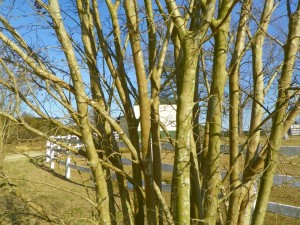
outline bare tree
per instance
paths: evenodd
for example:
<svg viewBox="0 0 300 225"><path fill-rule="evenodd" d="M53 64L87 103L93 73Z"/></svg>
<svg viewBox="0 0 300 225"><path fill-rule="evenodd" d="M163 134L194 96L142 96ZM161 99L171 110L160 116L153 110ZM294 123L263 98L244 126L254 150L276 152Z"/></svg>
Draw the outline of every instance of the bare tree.
<svg viewBox="0 0 300 225"><path fill-rule="evenodd" d="M0 39L7 53L0 58L3 72L0 77L0 83L6 96L12 96L17 107L14 114L1 109L0 117L20 124L45 139L56 141L45 132L26 123L22 114L29 110L39 117L47 119L60 128L79 137L85 145L85 151L79 151L59 141L63 147L86 158L92 171L95 187L97 217L99 224L164 224L217 224L263 224L282 138L287 128L296 118L299 113L299 103L291 110L287 109L288 104L297 99L298 89L292 87L295 66L299 60L296 56L299 49L300 2L287 1L286 6L276 1L268 0L263 3L254 0L234 1L227 0L221 1L207 0L178 2L169 0L152 2L148 0L140 1L133 0L113 1L82 0L61 2L54 0L44 1L38 0L20 13L16 4L0 6L12 8L0 14ZM177 109L176 126L176 137L170 141L175 145L175 154L172 184L171 202L167 203L162 193L161 146L161 131L164 127L160 118L160 95L170 91L166 88L172 79L177 83L173 86ZM225 178L221 179L222 164L221 144L224 128L229 129L229 164ZM132 175L125 173L121 159L122 155L114 135L116 131L131 153ZM250 131L241 146L239 134L243 126L240 109L250 105L251 109ZM21 84L21 77L12 68L20 68L27 73L22 78L28 85L35 85L39 90L39 95L27 95ZM260 150L261 128L272 117L272 127L269 139ZM115 118L121 111L128 122L128 137ZM12 19L15 12L21 17L25 12L31 15L30 19L21 26ZM290 24L281 28L288 36L279 38L273 35L278 22ZM116 192L120 195L122 217L118 218L114 196ZM56 119L55 116L71 118L76 126L70 126ZM133 195L127 188L127 180L134 185ZM255 186L259 179L261 185L256 199ZM110 179L112 172L116 173L117 186ZM134 103L139 105L139 119L134 109ZM268 91L279 92L276 100ZM284 55L284 57L273 57L275 51ZM200 123L205 124L205 131L202 135ZM273 18L283 10L287 14ZM278 85L273 82L279 73ZM30 26L29 33L22 30ZM172 69L166 59L172 61ZM56 41L46 39L50 36ZM243 94L245 101L240 101ZM253 212L253 205L257 201Z"/></svg>
<svg viewBox="0 0 300 225"><path fill-rule="evenodd" d="M0 166L1 170L3 166L3 161L5 156L7 152L7 146L11 140L12 134L16 128L16 124L13 124L8 118L4 116L0 116ZM3 88L1 93L0 94L0 98L1 104L0 109L1 107L1 111L4 111L10 114L13 114L14 110L14 102L12 97L11 99L11 94L5 91L7 90Z"/></svg>

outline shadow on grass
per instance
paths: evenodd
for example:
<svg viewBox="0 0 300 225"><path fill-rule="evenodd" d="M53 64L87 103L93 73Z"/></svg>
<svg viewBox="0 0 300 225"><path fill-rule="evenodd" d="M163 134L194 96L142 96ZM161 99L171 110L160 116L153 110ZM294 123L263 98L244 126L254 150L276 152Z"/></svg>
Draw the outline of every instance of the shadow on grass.
<svg viewBox="0 0 300 225"><path fill-rule="evenodd" d="M43 156L38 156L34 157L31 157L30 159L30 163L31 163L39 169L40 169L49 173L55 177L59 178L60 179L68 182L72 184L79 185L77 186L85 187L93 189L94 187L90 185L85 185L81 183L68 179L63 175L54 171L54 170L50 168L46 165L45 166L44 160L45 162L45 157Z"/></svg>
<svg viewBox="0 0 300 225"><path fill-rule="evenodd" d="M7 193L1 196L0 204L1 208L0 217L0 224L5 224L24 225L41 224L45 224L45 218L44 218L37 214L32 212L32 211L28 205L22 201L11 194Z"/></svg>

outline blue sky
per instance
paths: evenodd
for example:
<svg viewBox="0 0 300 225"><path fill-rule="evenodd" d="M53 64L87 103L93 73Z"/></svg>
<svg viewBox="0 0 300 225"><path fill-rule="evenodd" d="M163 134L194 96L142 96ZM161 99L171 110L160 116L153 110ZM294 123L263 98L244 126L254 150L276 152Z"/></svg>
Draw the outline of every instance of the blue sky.
<svg viewBox="0 0 300 225"><path fill-rule="evenodd" d="M57 68L67 69L65 58L60 49L57 48L58 42L54 33L53 30L47 29L48 23L47 24L48 19L47 14L40 18L29 3L33 5L33 1L20 0L14 2L14 8L9 7L13 1L5 1L0 7L0 13L8 17L10 22L15 26L29 44L31 46L43 57L51 60ZM281 1L272 18L273 23L270 26L268 32L274 37L284 43L285 41L287 29L287 20L282 17L286 15L285 1ZM68 15L64 14L65 23L76 43L81 43L81 37L77 26L78 20L71 11L75 9L70 4L74 1L61 1L62 8ZM100 5L103 24L104 28L110 28L110 23L108 18L108 13L104 2L101 1ZM51 109L57 117L65 111L54 104L47 103L45 105L46 109ZM101 57L101 53L99 53L99 69L103 72L104 70L107 76L109 73L106 66L103 67ZM260 1L254 0L254 6L253 13L256 9L262 9L264 1ZM130 69L131 64L129 59L128 64L128 75L130 75L132 81L135 82L134 70ZM53 68L57 75L66 81L69 82L69 77L66 75ZM88 75L85 69L82 66L82 73L84 80L88 86L89 80ZM268 97L266 101L270 101L270 104L274 102L273 96L276 95L276 88ZM244 64L244 69L249 75L251 78L251 65ZM275 50L270 48L265 50L265 56L268 56L268 51L272 52ZM239 14L240 6L235 9L234 15ZM119 115L120 111L116 110L113 114L115 117ZM249 112L245 116L245 121L249 121ZM40 95L43 93L39 93L39 98L43 99L45 95ZM233 16L232 24L237 17ZM128 47L128 53L130 56L130 47ZM279 50L277 56L277 57L281 57ZM113 108L118 108L115 104ZM254 21L252 26L255 27ZM252 81L250 77L248 81ZM266 41L269 41L268 37ZM225 122L225 127L227 127Z"/></svg>

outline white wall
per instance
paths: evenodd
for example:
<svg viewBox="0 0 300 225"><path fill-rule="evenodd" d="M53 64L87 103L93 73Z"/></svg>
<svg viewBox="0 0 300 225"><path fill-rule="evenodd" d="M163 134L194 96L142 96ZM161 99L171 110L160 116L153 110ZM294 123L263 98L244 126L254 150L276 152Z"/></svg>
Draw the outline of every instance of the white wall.
<svg viewBox="0 0 300 225"><path fill-rule="evenodd" d="M291 126L291 127L288 132L290 135L300 135L300 124L294 124L292 125Z"/></svg>
<svg viewBox="0 0 300 225"><path fill-rule="evenodd" d="M161 122L165 125L168 131L176 131L176 117L177 105L160 105L159 108L160 118ZM140 114L139 105L134 105L134 111L137 118L141 117L140 116ZM140 124L138 130L141 131Z"/></svg>
<svg viewBox="0 0 300 225"><path fill-rule="evenodd" d="M123 116L121 117L119 123L120 121L120 125L124 133L129 137L129 133L128 124L126 119L125 116Z"/></svg>

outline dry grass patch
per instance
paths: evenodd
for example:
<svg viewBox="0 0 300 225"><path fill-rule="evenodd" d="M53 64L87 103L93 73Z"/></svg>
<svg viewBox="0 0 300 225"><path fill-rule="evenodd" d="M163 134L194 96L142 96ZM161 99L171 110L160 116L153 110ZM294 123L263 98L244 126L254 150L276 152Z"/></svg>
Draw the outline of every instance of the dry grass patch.
<svg viewBox="0 0 300 225"><path fill-rule="evenodd" d="M37 139L37 140L19 141L18 141L15 143L10 143L5 145L4 151L7 153L23 152L34 151L45 151L46 149L46 141L44 140Z"/></svg>
<svg viewBox="0 0 300 225"><path fill-rule="evenodd" d="M94 217L94 211L91 204L89 204L84 198L90 198L93 202L95 199L92 189L92 183L88 174L80 174L73 170L71 180L64 179L64 168L58 166L55 170L55 172L50 170L42 165L38 166L28 160L19 160L19 161L4 163L5 173L7 177L10 177L14 184L18 187L34 202L38 203L54 216L60 224L91 224ZM46 222L41 219L35 218L36 223L32 223L33 217L30 221L28 218L32 217L32 213L27 206L8 192L2 194L0 200L1 220L8 222L6 224L42 224Z"/></svg>

